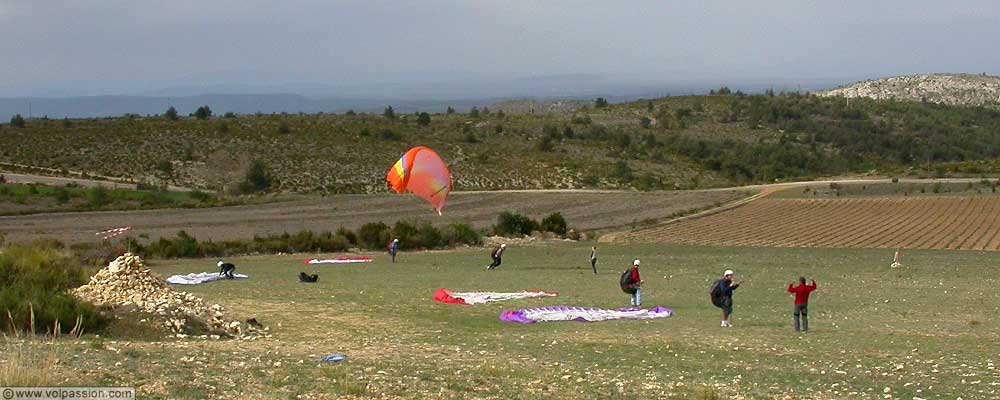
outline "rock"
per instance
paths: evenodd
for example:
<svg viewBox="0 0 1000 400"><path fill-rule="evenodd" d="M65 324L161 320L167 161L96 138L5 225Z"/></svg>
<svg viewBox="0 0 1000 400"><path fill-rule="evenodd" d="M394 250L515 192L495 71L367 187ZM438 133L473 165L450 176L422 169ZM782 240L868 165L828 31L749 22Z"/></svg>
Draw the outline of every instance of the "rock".
<svg viewBox="0 0 1000 400"><path fill-rule="evenodd" d="M90 279L89 283L74 290L73 294L86 301L99 305L117 306L134 305L143 312L167 317L164 325L180 336L189 320L199 320L212 328L237 336L259 332L263 332L262 327L251 326L244 329L238 321L226 321L224 314L225 308L217 303L207 307L203 300L189 293L178 292L166 285L163 279L146 268L144 262L140 257L127 253L110 263L107 267L100 270ZM148 324L154 321L146 320Z"/></svg>

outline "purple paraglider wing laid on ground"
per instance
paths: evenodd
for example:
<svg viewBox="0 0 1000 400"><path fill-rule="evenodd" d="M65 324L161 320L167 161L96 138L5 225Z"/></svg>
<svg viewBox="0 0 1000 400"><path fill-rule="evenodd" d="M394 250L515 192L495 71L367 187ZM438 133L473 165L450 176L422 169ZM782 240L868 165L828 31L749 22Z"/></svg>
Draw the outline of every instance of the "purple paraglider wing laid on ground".
<svg viewBox="0 0 1000 400"><path fill-rule="evenodd" d="M592 322L623 319L640 320L663 318L673 316L673 310L663 307L657 307L649 309L645 309L634 307L614 310L597 308L562 306L555 306L551 307L544 307L505 311L499 316L500 321L527 324L539 322L564 321Z"/></svg>

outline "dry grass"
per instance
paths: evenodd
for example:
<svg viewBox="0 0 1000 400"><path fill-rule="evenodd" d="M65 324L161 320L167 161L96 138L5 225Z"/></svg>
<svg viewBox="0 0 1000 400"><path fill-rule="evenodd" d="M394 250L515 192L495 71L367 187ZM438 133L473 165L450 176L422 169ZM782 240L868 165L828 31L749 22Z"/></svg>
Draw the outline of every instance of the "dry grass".
<svg viewBox="0 0 1000 400"><path fill-rule="evenodd" d="M49 346L27 345L22 342L5 337L4 351L0 357L0 386L17 386L30 387L55 385L58 381L57 365L59 360L57 356L57 346Z"/></svg>

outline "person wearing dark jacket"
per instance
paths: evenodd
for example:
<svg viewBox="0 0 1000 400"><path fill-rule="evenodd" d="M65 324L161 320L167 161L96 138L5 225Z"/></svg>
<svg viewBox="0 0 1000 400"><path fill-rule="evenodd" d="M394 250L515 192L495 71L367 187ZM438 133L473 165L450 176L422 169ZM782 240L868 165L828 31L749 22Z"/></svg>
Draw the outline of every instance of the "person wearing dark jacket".
<svg viewBox="0 0 1000 400"><path fill-rule="evenodd" d="M236 268L234 264L221 261L220 260L217 264L218 267L220 267L220 271L219 275L224 276L229 279L234 279L234 272Z"/></svg>
<svg viewBox="0 0 1000 400"><path fill-rule="evenodd" d="M732 312L732 299L733 291L740 286L740 283L733 283L733 279L734 271L730 270L725 270L723 279L719 281L719 288L721 303L720 307L723 311L723 315L721 325L723 327L733 327L729 320L730 315Z"/></svg>
<svg viewBox="0 0 1000 400"><path fill-rule="evenodd" d="M596 267L597 261L596 246L593 246L591 251L590 260L594 274L597 274L597 270Z"/></svg>
<svg viewBox="0 0 1000 400"><path fill-rule="evenodd" d="M808 332L808 323L807 310L809 296L812 291L816 290L817 286L815 280L810 277L811 285L806 285L806 277L799 277L799 286L793 286L793 282L788 284L787 292L795 295L793 316L794 318L794 328L796 332L800 332L800 314L801 316L801 332Z"/></svg>
<svg viewBox="0 0 1000 400"><path fill-rule="evenodd" d="M487 270L491 270L495 269L501 265L502 259L501 261L502 254L506 248L506 244L502 244L493 250L491 254L492 262L486 268Z"/></svg>

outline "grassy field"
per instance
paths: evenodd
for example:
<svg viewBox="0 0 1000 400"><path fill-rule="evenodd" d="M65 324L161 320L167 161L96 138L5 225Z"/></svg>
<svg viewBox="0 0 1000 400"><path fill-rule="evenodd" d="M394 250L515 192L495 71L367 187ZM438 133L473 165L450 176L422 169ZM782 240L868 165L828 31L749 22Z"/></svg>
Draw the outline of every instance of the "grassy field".
<svg viewBox="0 0 1000 400"><path fill-rule="evenodd" d="M239 272L251 275L249 282L218 282L188 289L209 301L224 304L235 317L255 317L272 329L273 337L250 342L151 338L141 333L127 339L94 338L50 342L7 340L6 346L27 354L59 353L52 380L69 384L107 384L138 386L142 398L566 398L680 398L684 399L819 398L985 399L1000 396L996 335L999 328L995 276L982 271L995 260L994 252L906 251L903 269L889 270L893 251L698 247L659 245L601 246L600 273L593 276L586 261L591 243L552 243L510 248L499 271L486 272L487 249L402 254L394 265L379 253L371 265L304 268L301 261L313 255L289 255L235 259ZM634 256L643 259L644 305L673 308L675 317L652 321L570 322L523 325L501 323L497 318L504 309L554 305L571 305L616 308L628 305L628 296L618 289L618 275ZM560 291L560 297L474 306L440 305L430 299L439 286L458 291L539 289ZM820 286L810 302L811 332L802 336L791 331L792 302L784 287L799 275L814 276ZM735 293L734 329L719 327L719 311L708 302L708 285L727 267L746 283ZM216 260L155 261L153 269L163 275L213 270ZM317 360L333 352L347 355L347 363L322 366ZM300 271L319 273L319 284L298 284L295 275Z"/></svg>

